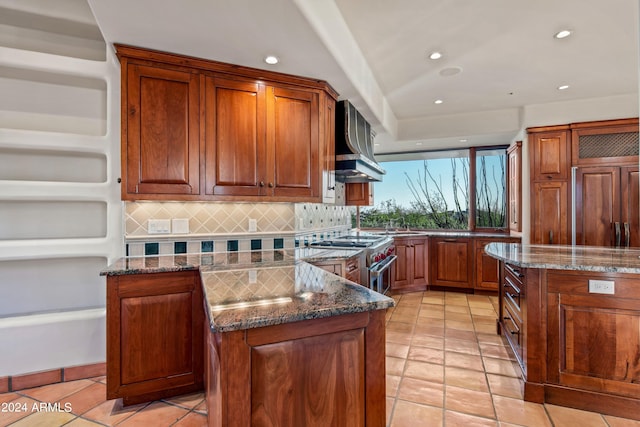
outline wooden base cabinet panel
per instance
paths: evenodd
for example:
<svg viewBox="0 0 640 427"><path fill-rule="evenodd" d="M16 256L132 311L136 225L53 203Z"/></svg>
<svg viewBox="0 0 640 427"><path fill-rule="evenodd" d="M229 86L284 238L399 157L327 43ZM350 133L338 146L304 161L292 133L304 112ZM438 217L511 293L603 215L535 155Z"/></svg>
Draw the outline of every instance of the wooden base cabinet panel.
<svg viewBox="0 0 640 427"><path fill-rule="evenodd" d="M568 274L554 273L548 273L549 292L548 297L548 311L550 315L548 330L549 341L555 345L550 346L548 378L550 382L565 386L579 388L631 397L640 397L640 292L633 280L620 277L602 277L614 282L616 297L589 293L589 278Z"/></svg>
<svg viewBox="0 0 640 427"><path fill-rule="evenodd" d="M473 257L472 240L467 238L438 238L432 237L430 247L430 285L439 286L447 286L463 288L473 288Z"/></svg>
<svg viewBox="0 0 640 427"><path fill-rule="evenodd" d="M427 277L428 245L428 237L423 237L419 238L394 238L395 252L397 256L396 261L392 267L392 278L391 289L395 292L400 292L422 290L426 289Z"/></svg>
<svg viewBox="0 0 640 427"><path fill-rule="evenodd" d="M201 333L204 317L202 306L202 293L197 273L191 272L109 276L107 282L107 399L123 398L124 404L132 404L186 393L203 389L203 338Z"/></svg>
<svg viewBox="0 0 640 427"><path fill-rule="evenodd" d="M384 311L378 310L253 329L213 334L207 327L207 394L209 426L345 426L384 426L386 418L385 399Z"/></svg>
<svg viewBox="0 0 640 427"><path fill-rule="evenodd" d="M640 420L640 290L638 286L640 275L615 273L510 268L506 263L500 275L505 286L500 298L500 328L522 366L525 381L524 400L560 405L622 417ZM613 284L613 294L589 292L589 280L607 281ZM523 275L522 281L514 280L514 271ZM519 295L514 289L522 290Z"/></svg>

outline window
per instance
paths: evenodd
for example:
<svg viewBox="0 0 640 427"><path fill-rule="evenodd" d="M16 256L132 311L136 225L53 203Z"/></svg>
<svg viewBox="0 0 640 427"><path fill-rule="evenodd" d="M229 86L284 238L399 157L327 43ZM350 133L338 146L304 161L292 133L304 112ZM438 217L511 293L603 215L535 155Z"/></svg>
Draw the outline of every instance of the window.
<svg viewBox="0 0 640 427"><path fill-rule="evenodd" d="M360 227L365 228L457 229L506 229L506 147L493 147L486 149L476 149L422 153L410 153L414 158L405 160L407 154L387 156L391 161L380 161L387 172L382 182L374 183L375 206L360 209Z"/></svg>
<svg viewBox="0 0 640 427"><path fill-rule="evenodd" d="M475 151L476 167L475 190L476 203L475 210L475 228L493 228L497 229L506 228L507 224L506 211L506 151L503 149L485 149Z"/></svg>

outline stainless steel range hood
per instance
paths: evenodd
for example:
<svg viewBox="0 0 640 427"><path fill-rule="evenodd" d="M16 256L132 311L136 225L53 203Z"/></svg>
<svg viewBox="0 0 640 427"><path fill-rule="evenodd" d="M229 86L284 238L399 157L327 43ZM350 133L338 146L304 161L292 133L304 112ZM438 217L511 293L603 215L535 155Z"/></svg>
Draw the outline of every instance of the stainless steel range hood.
<svg viewBox="0 0 640 427"><path fill-rule="evenodd" d="M382 181L385 170L375 161L373 151L375 134L370 125L358 111L347 100L336 103L336 136L335 140L336 148L336 180L343 182L363 182Z"/></svg>

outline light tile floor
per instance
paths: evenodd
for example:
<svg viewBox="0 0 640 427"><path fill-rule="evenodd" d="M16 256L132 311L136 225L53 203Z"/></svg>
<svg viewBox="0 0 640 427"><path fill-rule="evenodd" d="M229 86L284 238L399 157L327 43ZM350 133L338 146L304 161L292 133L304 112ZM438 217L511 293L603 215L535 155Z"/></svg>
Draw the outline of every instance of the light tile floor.
<svg viewBox="0 0 640 427"><path fill-rule="evenodd" d="M495 335L495 321L497 314L497 298L448 292L429 291L395 296L397 306L387 312L387 423L389 427L527 426L582 427L640 427L640 422L556 406L530 403L522 401L522 382L518 375L519 369L499 336ZM52 427L63 426L77 427L94 426L177 426L181 427L202 426L206 425L206 407L202 393L195 394L123 408L119 400L105 401L105 378L101 377L39 387L0 395L0 426ZM52 404L59 403L63 412L36 411L41 402ZM71 412L64 412L65 403Z"/></svg>

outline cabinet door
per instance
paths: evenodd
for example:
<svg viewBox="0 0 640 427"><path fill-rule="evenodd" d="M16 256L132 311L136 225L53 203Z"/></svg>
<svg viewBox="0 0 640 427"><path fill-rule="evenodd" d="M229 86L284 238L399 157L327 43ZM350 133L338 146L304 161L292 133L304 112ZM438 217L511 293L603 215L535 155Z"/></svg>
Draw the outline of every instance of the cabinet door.
<svg viewBox="0 0 640 427"><path fill-rule="evenodd" d="M197 273L192 272L165 273L115 276L107 278L107 399L123 398L125 404L134 403L182 394L201 389L203 385L203 343L204 313L202 305L202 294Z"/></svg>
<svg viewBox="0 0 640 427"><path fill-rule="evenodd" d="M534 133L530 134L530 138L533 168L532 179L534 180L567 179L569 171L570 149L570 145L568 139L568 131L561 130L548 132Z"/></svg>
<svg viewBox="0 0 640 427"><path fill-rule="evenodd" d="M497 259L490 256L485 253L484 248L492 240L480 240L475 242L475 289L497 291L499 288L499 263Z"/></svg>
<svg viewBox="0 0 640 427"><path fill-rule="evenodd" d="M628 224L629 231L628 242L630 247L640 247L640 204L639 167L623 167L621 170L621 217L620 221L624 224ZM624 236L623 240L628 240Z"/></svg>
<svg viewBox="0 0 640 427"><path fill-rule="evenodd" d="M123 119L123 174L122 195L123 199L135 199L150 195L191 195L199 195L200 165L199 75L186 71L178 71L134 64L127 64L126 69L126 108Z"/></svg>
<svg viewBox="0 0 640 427"><path fill-rule="evenodd" d="M352 206L368 206L373 205L373 183L345 183L345 204Z"/></svg>
<svg viewBox="0 0 640 427"><path fill-rule="evenodd" d="M318 94L314 92L269 86L267 102L267 145L269 149L267 160L267 195L313 201L321 201L320 180L319 123L319 103Z"/></svg>
<svg viewBox="0 0 640 427"><path fill-rule="evenodd" d="M640 319L639 302L637 288L637 277L610 276L605 274L594 274L583 276L561 272L549 272L548 277L548 342L553 343L548 350L548 382L572 387L636 398L640 393ZM589 279L611 280L615 282L615 295L600 295L589 292Z"/></svg>
<svg viewBox="0 0 640 427"><path fill-rule="evenodd" d="M265 192L267 176L266 164L267 158L267 151L265 133L266 126L265 105L265 92L264 87L255 82L231 80L207 77L206 84L206 194L242 196L259 196Z"/></svg>
<svg viewBox="0 0 640 427"><path fill-rule="evenodd" d="M432 275L429 284L439 286L448 286L468 288L473 287L472 280L473 275L472 262L473 256L470 239L462 238L432 238L430 271Z"/></svg>
<svg viewBox="0 0 640 427"><path fill-rule="evenodd" d="M413 262L413 250L408 240L404 239L394 239L395 251L397 258L392 267L392 281L391 288L394 290L402 289L410 284L410 266Z"/></svg>
<svg viewBox="0 0 640 427"><path fill-rule="evenodd" d="M391 286L392 290L400 291L423 287L426 285L428 246L428 238L424 238L398 238L394 240L395 252L397 258L392 268L392 282Z"/></svg>
<svg viewBox="0 0 640 427"><path fill-rule="evenodd" d="M576 243L582 245L605 246L616 246L614 223L620 224L620 169L616 167L590 167L588 168L578 168L576 174L576 202L575 207ZM624 232L620 228L620 233Z"/></svg>
<svg viewBox="0 0 640 427"><path fill-rule="evenodd" d="M427 279L427 270L428 248L428 238L422 238L420 239L411 239L410 243L414 252L412 268L412 285L426 285Z"/></svg>
<svg viewBox="0 0 640 427"><path fill-rule="evenodd" d="M521 224L521 187L522 183L521 176L521 159L522 155L521 150L521 141L517 141L515 145L511 146L508 150L508 195L509 211L508 215L509 221L509 227L511 231L519 232L522 231Z"/></svg>
<svg viewBox="0 0 640 427"><path fill-rule="evenodd" d="M568 244L568 202L567 183L563 181L549 181L551 182L533 183L532 188L532 222L531 243L536 244Z"/></svg>

